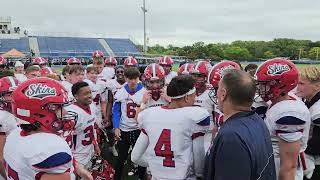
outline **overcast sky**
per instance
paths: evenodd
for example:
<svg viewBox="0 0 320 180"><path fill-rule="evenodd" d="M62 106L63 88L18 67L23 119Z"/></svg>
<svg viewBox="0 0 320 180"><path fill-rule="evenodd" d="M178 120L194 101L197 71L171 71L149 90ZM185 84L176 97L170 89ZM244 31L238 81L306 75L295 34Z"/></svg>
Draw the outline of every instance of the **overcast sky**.
<svg viewBox="0 0 320 180"><path fill-rule="evenodd" d="M304 39L309 39L315 41L320 40L320 0L201 0L146 0L147 10L147 31L150 45L158 43L162 45L173 44L178 46L191 44L198 41L211 42L230 42L236 40L270 40L281 37ZM0 16L12 16L14 24L21 26L37 34L41 34L49 33L57 35L61 34L74 35L89 37L120 37L125 38L129 37L141 43L143 42L143 14L141 8L143 0L1 0L0 12Z"/></svg>

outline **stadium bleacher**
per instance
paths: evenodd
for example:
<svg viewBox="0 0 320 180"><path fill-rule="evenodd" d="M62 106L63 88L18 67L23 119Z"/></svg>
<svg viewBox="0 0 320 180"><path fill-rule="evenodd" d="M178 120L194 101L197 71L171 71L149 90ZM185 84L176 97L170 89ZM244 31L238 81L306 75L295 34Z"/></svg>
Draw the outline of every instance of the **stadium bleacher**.
<svg viewBox="0 0 320 180"><path fill-rule="evenodd" d="M0 39L0 54L4 53L14 48L21 52L26 53L30 52L29 43L28 38L22 38L18 39Z"/></svg>
<svg viewBox="0 0 320 180"><path fill-rule="evenodd" d="M134 55L141 54L141 53L133 42L130 39L112 38L99 39L105 41L110 48L106 50L102 43L100 42L98 38L91 38L69 37L59 37L37 36L31 37L32 38L36 38L37 41L34 41L38 44L32 46L38 46L39 50L40 56L47 57L91 57L94 50L101 50L106 56L110 55L107 53L111 51L115 54L114 55L119 57L123 57L134 54ZM23 53L30 53L29 37L23 37L19 39L0 39L0 55L14 48Z"/></svg>
<svg viewBox="0 0 320 180"><path fill-rule="evenodd" d="M105 39L105 40L108 44L116 56L128 56L128 54L132 53L137 54L141 53L133 42L128 39L109 38L107 38Z"/></svg>
<svg viewBox="0 0 320 180"><path fill-rule="evenodd" d="M78 56L89 57L91 56L93 51L98 50L100 50L106 54L108 53L105 50L98 41L97 39L93 38L83 38L63 37L37 37L41 57L42 56L67 56L65 57Z"/></svg>

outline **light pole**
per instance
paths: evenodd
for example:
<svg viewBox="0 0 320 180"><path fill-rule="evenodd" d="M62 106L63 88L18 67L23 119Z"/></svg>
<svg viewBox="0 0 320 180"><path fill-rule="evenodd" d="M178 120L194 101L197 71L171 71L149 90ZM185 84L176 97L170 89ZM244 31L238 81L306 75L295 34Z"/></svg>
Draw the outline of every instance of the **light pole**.
<svg viewBox="0 0 320 180"><path fill-rule="evenodd" d="M143 0L143 7L141 7L142 11L143 11L144 19L144 41L143 50L145 55L147 52L147 47L146 42L147 44L146 40L147 42L146 31L146 16L147 10L145 6L145 0Z"/></svg>

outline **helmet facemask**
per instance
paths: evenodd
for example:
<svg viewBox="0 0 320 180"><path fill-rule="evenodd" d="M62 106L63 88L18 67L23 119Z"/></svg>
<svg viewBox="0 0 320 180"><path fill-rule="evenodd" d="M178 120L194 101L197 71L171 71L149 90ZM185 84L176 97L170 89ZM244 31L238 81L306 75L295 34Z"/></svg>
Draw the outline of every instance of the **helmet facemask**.
<svg viewBox="0 0 320 180"><path fill-rule="evenodd" d="M8 92L4 92L0 94L0 109L7 110L5 111L12 112L11 102L13 101L11 99L12 91L6 91Z"/></svg>
<svg viewBox="0 0 320 180"><path fill-rule="evenodd" d="M164 86L165 82L163 78L159 79L160 78L152 78L150 79L146 79L145 82L145 87L148 88L146 89L151 91L152 98L155 100L158 100L159 99L161 95L162 89Z"/></svg>
<svg viewBox="0 0 320 180"><path fill-rule="evenodd" d="M70 103L58 104L49 103L41 108L44 109L50 112L54 118L55 120L51 122L50 129L51 132L60 135L65 135L64 131L65 132L71 132L76 124L78 117L78 116L75 112L67 111L66 115L64 112L65 112L64 107L65 107L71 104ZM49 129L48 127L44 127L44 128Z"/></svg>
<svg viewBox="0 0 320 180"><path fill-rule="evenodd" d="M191 73L191 74L193 77L195 81L195 84L194 85L198 93L199 89L201 91L206 89L206 80L207 82L206 76L200 73Z"/></svg>
<svg viewBox="0 0 320 180"><path fill-rule="evenodd" d="M214 88L211 84L206 88L210 91L209 92L208 94L211 101L215 103L214 104L218 105L217 104L217 88Z"/></svg>
<svg viewBox="0 0 320 180"><path fill-rule="evenodd" d="M273 86L278 83L274 80L272 81L257 81L256 86L257 84L257 92L262 99L266 102L274 98L274 94L271 92L272 86Z"/></svg>

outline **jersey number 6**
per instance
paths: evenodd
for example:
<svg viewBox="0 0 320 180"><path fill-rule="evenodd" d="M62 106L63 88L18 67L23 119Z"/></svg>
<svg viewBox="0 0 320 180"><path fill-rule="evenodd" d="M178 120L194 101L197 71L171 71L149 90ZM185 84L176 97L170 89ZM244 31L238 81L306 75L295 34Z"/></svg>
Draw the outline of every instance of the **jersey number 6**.
<svg viewBox="0 0 320 180"><path fill-rule="evenodd" d="M127 103L127 117L130 118L134 118L136 114L136 109L135 109L137 105L135 103L129 102L131 103Z"/></svg>
<svg viewBox="0 0 320 180"><path fill-rule="evenodd" d="M174 156L174 152L171 149L171 130L169 129L163 129L163 130L158 140L154 149L156 156L160 156L165 158L163 161L163 166L168 167L175 167L175 161L173 160Z"/></svg>

